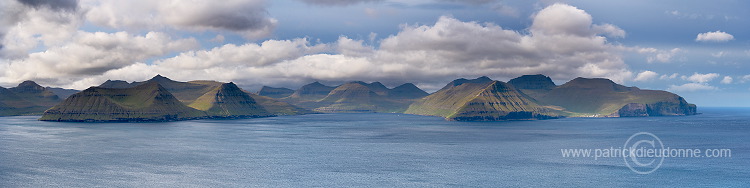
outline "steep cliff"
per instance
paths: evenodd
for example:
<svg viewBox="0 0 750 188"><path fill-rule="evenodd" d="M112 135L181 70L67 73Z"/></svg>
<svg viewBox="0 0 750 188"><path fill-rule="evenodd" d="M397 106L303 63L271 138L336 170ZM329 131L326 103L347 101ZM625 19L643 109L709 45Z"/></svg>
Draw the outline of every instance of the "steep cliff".
<svg viewBox="0 0 750 188"><path fill-rule="evenodd" d="M206 93L197 99L191 104L188 106L205 112L210 116L216 118L231 118L254 117L262 117L273 116L265 108L260 105L251 97L234 84L235 83L225 83Z"/></svg>
<svg viewBox="0 0 750 188"><path fill-rule="evenodd" d="M476 82L464 82L458 85L454 85L463 81L453 81L447 86L440 90L416 102L409 106L405 113L412 114L423 115L440 116L450 120L467 121L487 121L510 120L547 119L561 117L556 111L537 104L535 101L520 93L512 86L503 82L497 81L486 82L482 81Z"/></svg>
<svg viewBox="0 0 750 188"><path fill-rule="evenodd" d="M569 112L568 116L607 117L636 116L692 115L696 114L696 109L695 105L687 103L683 98L670 92L654 90L642 90L636 87L628 87L617 84L610 80L601 78L581 78L579 77L564 84L548 91L533 95L536 100L546 105L551 105L558 106ZM646 108L646 115L640 112L642 107Z"/></svg>
<svg viewBox="0 0 750 188"><path fill-rule="evenodd" d="M147 82L135 87L122 89L114 88L106 88L92 87L71 96L61 103L51 108L44 113L40 120L45 121L75 121L96 122L169 121L192 119L205 117L206 113L189 107L183 104L178 100L166 89L156 82Z"/></svg>

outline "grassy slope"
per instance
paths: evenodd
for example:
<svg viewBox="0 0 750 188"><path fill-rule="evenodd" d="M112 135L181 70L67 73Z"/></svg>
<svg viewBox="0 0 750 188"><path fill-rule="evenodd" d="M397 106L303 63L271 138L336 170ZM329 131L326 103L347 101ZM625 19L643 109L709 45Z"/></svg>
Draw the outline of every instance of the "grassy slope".
<svg viewBox="0 0 750 188"><path fill-rule="evenodd" d="M673 103L679 103L685 100L675 94L664 91L648 90L643 90L633 87L626 87L615 83L606 79L595 79L577 78L569 82L547 92L541 91L532 91L522 90L528 93L542 103L561 107L568 111L570 116L605 116L616 112L621 108L629 103L652 104L660 102Z"/></svg>
<svg viewBox="0 0 750 188"><path fill-rule="evenodd" d="M390 94L389 96L390 90L381 84L377 82L371 84L367 84L362 82L351 82L340 86L331 91L326 97L313 103L309 106L313 106L316 111L332 113L370 113L374 112L383 113L402 113L409 107L407 106L415 100L408 97L396 97Z"/></svg>
<svg viewBox="0 0 750 188"><path fill-rule="evenodd" d="M197 99L191 104L189 106L196 109L207 112L209 116L220 117L250 116L255 117L262 117L273 115L261 106L251 97L245 93L233 83L225 83L206 93Z"/></svg>
<svg viewBox="0 0 750 188"><path fill-rule="evenodd" d="M46 111L40 120L55 121L161 121L187 119L198 118L206 116L206 113L186 106L179 101L164 88L155 82L149 82L132 88L121 89L93 87L73 95L58 105Z"/></svg>
<svg viewBox="0 0 750 188"><path fill-rule="evenodd" d="M405 113L423 115L440 116L455 120L492 120L515 119L531 119L546 118L558 116L553 110L540 106L533 100L518 92L511 86L505 83L497 81L483 83L466 83L444 89L430 95L412 104ZM527 115L520 112L529 112Z"/></svg>
<svg viewBox="0 0 750 188"><path fill-rule="evenodd" d="M274 115L299 115L304 114L315 113L313 111L307 110L273 98L258 95L248 91L241 90L255 100L258 104L262 106L270 113ZM212 88L216 88L224 83L213 81L206 81L202 80L200 81L191 81L187 83L206 85Z"/></svg>

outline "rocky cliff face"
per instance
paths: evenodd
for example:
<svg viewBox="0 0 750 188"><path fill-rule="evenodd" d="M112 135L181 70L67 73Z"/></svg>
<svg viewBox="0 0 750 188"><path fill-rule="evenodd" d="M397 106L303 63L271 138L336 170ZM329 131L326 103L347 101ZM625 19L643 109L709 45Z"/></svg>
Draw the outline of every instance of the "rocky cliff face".
<svg viewBox="0 0 750 188"><path fill-rule="evenodd" d="M170 121L201 118L205 117L206 113L186 106L179 101L169 92L163 87L156 82L148 82L135 87L122 89L92 87L73 95L61 103L46 111L40 120L47 121L66 121L107 122L156 121Z"/></svg>
<svg viewBox="0 0 750 188"><path fill-rule="evenodd" d="M197 99L193 103L188 106L205 112L210 116L216 118L233 118L256 117L262 117L273 116L264 107L256 103L256 101L233 83L225 83L208 92Z"/></svg>
<svg viewBox="0 0 750 188"><path fill-rule="evenodd" d="M295 91L291 89L285 88L277 88L265 86L264 86L258 91L258 95L263 96L274 98L282 98L287 97L293 94L294 94Z"/></svg>
<svg viewBox="0 0 750 188"><path fill-rule="evenodd" d="M440 116L450 120L467 121L487 121L510 120L543 119L556 118L560 116L553 111L545 107L538 105L535 101L520 93L510 85L499 81L485 82L487 83L468 82L458 85L454 85L455 81L442 89L412 104L405 113L411 114L424 115Z"/></svg>
<svg viewBox="0 0 750 188"><path fill-rule="evenodd" d="M681 97L672 93L664 91L648 90L642 90L636 87L628 87L617 84L610 80L601 78L581 78L579 77L560 86L547 90L520 90L544 105L558 106L567 116L606 117L660 116L669 115L692 115L696 114L695 105L689 104ZM516 83L520 85L530 85L526 83Z"/></svg>

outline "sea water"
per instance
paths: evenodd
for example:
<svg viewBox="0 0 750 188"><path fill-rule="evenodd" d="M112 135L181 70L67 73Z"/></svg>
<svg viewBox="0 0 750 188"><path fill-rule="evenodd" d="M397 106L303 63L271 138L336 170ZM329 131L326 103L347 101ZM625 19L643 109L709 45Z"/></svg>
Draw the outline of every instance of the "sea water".
<svg viewBox="0 0 750 188"><path fill-rule="evenodd" d="M236 120L201 120L159 123L66 123L37 121L35 116L13 117L0 117L0 187L316 187L590 187L696 186L741 187L750 186L750 108L700 108L701 115L677 117L615 118L572 118L536 121L479 122L455 122L436 117L396 114L319 114ZM732 156L710 157L665 157L659 167L647 174L640 174L629 168L628 158L619 157L567 157L562 154L564 149L594 149L621 148L630 137L641 132L653 134L667 147L689 149L729 149Z"/></svg>

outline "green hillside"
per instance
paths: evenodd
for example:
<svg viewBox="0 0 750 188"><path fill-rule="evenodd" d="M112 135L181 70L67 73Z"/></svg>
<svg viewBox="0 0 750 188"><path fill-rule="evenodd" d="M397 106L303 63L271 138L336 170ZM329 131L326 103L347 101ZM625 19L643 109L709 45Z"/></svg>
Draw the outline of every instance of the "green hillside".
<svg viewBox="0 0 750 188"><path fill-rule="evenodd" d="M634 87L628 87L617 84L610 80L601 78L581 78L579 77L553 89L545 91L535 90L533 94L529 94L542 104L557 106L569 113L568 116L603 117L641 116L680 115L691 115L695 114L695 105L689 104L681 97L672 93L664 91L648 90L644 90ZM628 112L629 108L635 107L636 104L642 105L643 113ZM527 90L521 90L524 92L530 92ZM625 106L632 103L634 105Z"/></svg>
<svg viewBox="0 0 750 188"><path fill-rule="evenodd" d="M102 122L143 121L170 121L201 118L206 116L206 113L189 107L183 104L179 101L166 89L156 82L147 82L135 87L122 89L114 88L106 88L92 87L83 91L73 95L61 103L47 110L40 119L44 121L79 121Z"/></svg>
<svg viewBox="0 0 750 188"><path fill-rule="evenodd" d="M414 103L404 113L422 115L440 116L450 120L469 121L487 121L510 120L542 119L555 118L560 116L556 111L542 106L538 104L532 99L520 93L510 85L499 81L483 82L486 80L481 78L472 81L460 83L463 80L458 80L450 83L442 89Z"/></svg>
<svg viewBox="0 0 750 188"><path fill-rule="evenodd" d="M243 117L263 117L272 116L272 114L267 111L251 97L245 93L233 83L229 82L221 85L206 93L197 99L191 104L188 106L206 112L209 116L222 118Z"/></svg>

